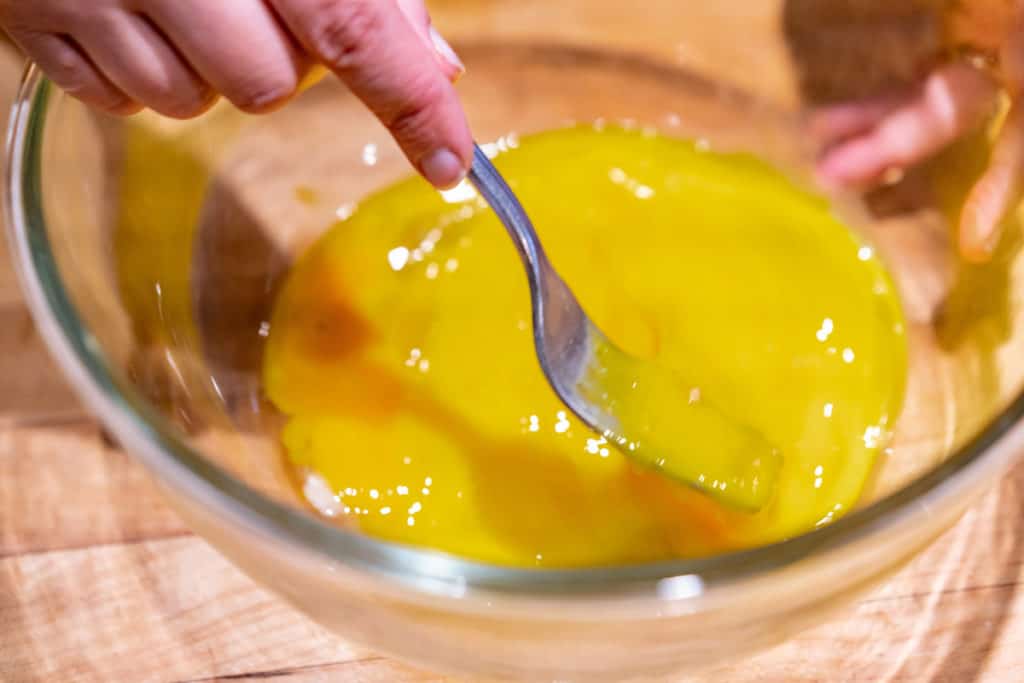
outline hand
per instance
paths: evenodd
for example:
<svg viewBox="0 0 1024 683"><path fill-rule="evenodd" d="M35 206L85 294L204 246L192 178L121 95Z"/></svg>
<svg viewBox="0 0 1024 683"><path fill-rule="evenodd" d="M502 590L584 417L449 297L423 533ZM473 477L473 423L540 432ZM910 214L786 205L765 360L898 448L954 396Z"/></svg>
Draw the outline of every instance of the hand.
<svg viewBox="0 0 1024 683"><path fill-rule="evenodd" d="M58 86L86 103L109 112L127 114L146 106L169 117L186 118L202 114L222 95L244 111L255 113L271 111L292 97L314 64L322 64L334 72L373 112L391 132L411 162L435 187L450 187L463 178L472 158L472 138L452 83L464 70L457 56L433 28L422 0L0 0L0 25Z"/></svg>
<svg viewBox="0 0 1024 683"><path fill-rule="evenodd" d="M970 191L960 217L959 238L961 254L971 262L986 262L998 245L1002 221L1018 204L1024 191L1024 101L1019 97L1024 81L1024 12L1021 0L973 0L953 18L952 33L964 42L987 49L998 58L998 67L993 73L964 63L951 63L937 68L913 91L824 108L812 115L812 128L827 150L819 162L818 175L827 185L864 188L880 181L890 169L901 169L923 161L958 138L978 128L992 116L1001 87L1011 96L1011 106L995 141L988 168Z"/></svg>

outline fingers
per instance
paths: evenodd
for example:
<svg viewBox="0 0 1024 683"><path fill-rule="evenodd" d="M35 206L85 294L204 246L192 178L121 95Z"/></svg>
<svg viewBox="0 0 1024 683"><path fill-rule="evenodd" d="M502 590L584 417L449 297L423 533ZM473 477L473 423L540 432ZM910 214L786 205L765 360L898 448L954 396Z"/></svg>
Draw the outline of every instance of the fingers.
<svg viewBox="0 0 1024 683"><path fill-rule="evenodd" d="M829 106L814 112L809 119L810 134L822 145L830 146L844 139L867 132L881 122L883 118L905 101L894 96L884 96L878 98Z"/></svg>
<svg viewBox="0 0 1024 683"><path fill-rule="evenodd" d="M1003 220L1018 204L1024 191L1024 110L1018 102L1011 109L994 145L988 169L972 189L964 205L960 222L960 251L966 260L978 263L987 261L998 246Z"/></svg>
<svg viewBox="0 0 1024 683"><path fill-rule="evenodd" d="M403 9L393 0L271 0L274 8L291 31L314 57L332 69L389 129L407 156L428 181L441 188L453 186L464 177L472 159L472 140L465 117L447 72L438 66L438 52L424 43L420 29L415 28Z"/></svg>
<svg viewBox="0 0 1024 683"><path fill-rule="evenodd" d="M309 62L265 3L260 1L156 0L147 4L147 14L169 37L202 77L240 109L253 113L263 113L277 108L295 94L310 66Z"/></svg>
<svg viewBox="0 0 1024 683"><path fill-rule="evenodd" d="M137 102L172 117L189 117L205 111L219 92L245 111L263 112L277 107L310 81L306 77L313 63L323 63L339 76L389 129L407 156L428 180L442 189L463 179L472 159L472 138L452 84L464 69L455 53L433 28L422 0L234 0L225 3L206 0L95 0L89 3L57 3L31 10L27 3L0 2L0 16L33 58L60 86L91 104L110 111L135 111ZM67 29L75 35L61 37Z"/></svg>
<svg viewBox="0 0 1024 683"><path fill-rule="evenodd" d="M178 53L147 19L133 13L117 11L97 14L77 28L76 38L96 65L111 82L135 101L143 103L163 115L175 118L189 118L199 115L210 107L215 100L215 93L207 83L197 75Z"/></svg>
<svg viewBox="0 0 1024 683"><path fill-rule="evenodd" d="M824 183L832 185L859 186L875 182L890 169L906 167L924 160L963 134L981 124L993 108L997 92L995 85L986 75L968 65L954 64L942 68L929 76L918 94L887 113L870 129L843 142L830 149L819 163L818 172ZM853 112L866 118L877 111ZM851 114L848 119L858 118Z"/></svg>
<svg viewBox="0 0 1024 683"><path fill-rule="evenodd" d="M141 107L125 93L107 79L85 55L79 46L70 38L45 33L17 32L11 35L22 49L29 54L56 85L73 96L94 107L111 113L126 114L137 112Z"/></svg>
<svg viewBox="0 0 1024 683"><path fill-rule="evenodd" d="M1024 77L1024 3L1016 0L1004 8L1005 14L1001 17L1004 33L995 44L1001 53L1000 74L1013 102L994 143L988 167L980 179L972 188L964 204L960 219L960 252L966 260L977 263L988 261L997 248L1002 235L1003 221L1018 206L1024 191L1024 104L1020 99ZM993 36L998 34L994 27L988 27Z"/></svg>

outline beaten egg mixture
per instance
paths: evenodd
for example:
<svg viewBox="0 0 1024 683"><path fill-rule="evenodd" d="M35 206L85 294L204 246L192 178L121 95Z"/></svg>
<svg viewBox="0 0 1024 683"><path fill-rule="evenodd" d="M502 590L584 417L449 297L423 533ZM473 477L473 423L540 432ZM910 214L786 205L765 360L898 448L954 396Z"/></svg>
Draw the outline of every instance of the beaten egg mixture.
<svg viewBox="0 0 1024 683"><path fill-rule="evenodd" d="M573 417L549 389L533 350L529 290L516 252L495 216L467 183L441 195L416 178L379 191L324 235L297 263L278 298L264 358L265 391L287 419L281 442L307 497L322 513L372 536L508 566L586 567L700 556L777 541L828 522L854 506L901 406L907 363L903 317L891 281L872 249L832 215L826 202L797 188L769 166L749 156L717 153L700 144L624 129L580 127L506 141L495 161L527 208L552 261L596 324L629 353L659 362L688 380L692 398L705 398L776 445L782 460L769 501L756 513L733 508L632 461ZM715 436L696 431L678 439L676 456L697 467L715 456Z"/></svg>

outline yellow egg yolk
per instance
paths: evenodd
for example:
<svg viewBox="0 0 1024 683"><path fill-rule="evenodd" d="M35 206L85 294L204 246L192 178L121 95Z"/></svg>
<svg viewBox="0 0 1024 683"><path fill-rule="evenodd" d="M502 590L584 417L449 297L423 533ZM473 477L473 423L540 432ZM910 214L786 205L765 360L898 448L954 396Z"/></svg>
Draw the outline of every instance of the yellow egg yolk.
<svg viewBox="0 0 1024 683"><path fill-rule="evenodd" d="M693 143L634 131L581 127L524 137L494 159L528 210L551 260L597 325L628 353L654 361L686 378L694 398L705 398L776 445L782 458L770 501L757 513L740 511L634 463L574 418L547 385L533 350L529 290L517 255L498 219L467 184L442 195L413 178L366 198L352 216L333 227L297 262L277 300L264 360L265 391L288 420L281 436L288 459L322 512L371 536L503 565L561 567L600 566L698 556L778 541L831 521L855 504L901 405L907 363L902 313L890 280L871 248L834 217L824 201L797 188L771 167L749 156L715 153ZM717 450L712 437L699 431L675 435L678 457L698 464Z"/></svg>

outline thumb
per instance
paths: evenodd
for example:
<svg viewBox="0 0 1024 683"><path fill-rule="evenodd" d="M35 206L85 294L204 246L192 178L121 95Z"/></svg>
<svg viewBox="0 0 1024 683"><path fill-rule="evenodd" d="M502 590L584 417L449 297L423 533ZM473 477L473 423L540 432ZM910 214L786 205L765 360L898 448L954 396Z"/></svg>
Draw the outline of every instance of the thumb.
<svg viewBox="0 0 1024 683"><path fill-rule="evenodd" d="M411 0L402 0L402 7L394 0L271 0L278 14L304 48L331 70L364 102L390 131L410 161L429 182L440 188L452 187L464 178L472 159L472 139L465 116L450 78L461 71L461 64L452 62L437 46L421 3Z"/></svg>
<svg viewBox="0 0 1024 683"><path fill-rule="evenodd" d="M1024 102L1021 98L1024 89L1024 4L1017 0L1012 7L1012 18L1008 23L1011 28L1001 48L1001 75L1012 102L994 143L988 168L972 189L965 202L960 221L960 251L966 260L977 263L987 262L997 247L1002 234L1003 221L1018 205L1024 192Z"/></svg>
<svg viewBox="0 0 1024 683"><path fill-rule="evenodd" d="M963 208L960 221L960 251L967 260L977 263L986 262L998 246L1004 219L1015 208L1021 197L1024 177L1024 109L1019 102L1012 105L995 142L988 168L971 190Z"/></svg>

